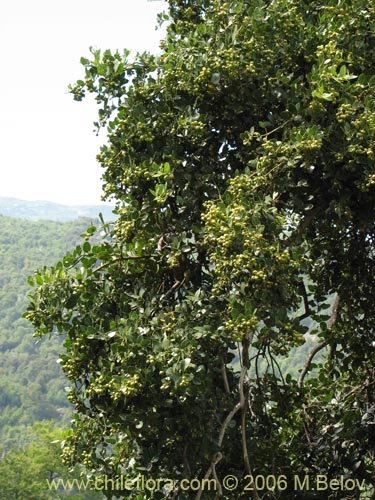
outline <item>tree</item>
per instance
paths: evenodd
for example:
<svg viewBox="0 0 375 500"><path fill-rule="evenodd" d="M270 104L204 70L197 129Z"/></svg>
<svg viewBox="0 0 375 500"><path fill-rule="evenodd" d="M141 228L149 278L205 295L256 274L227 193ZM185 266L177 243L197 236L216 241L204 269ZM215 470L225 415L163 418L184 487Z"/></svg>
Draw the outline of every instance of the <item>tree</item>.
<svg viewBox="0 0 375 500"><path fill-rule="evenodd" d="M84 479L80 479L80 470L70 471L61 462L59 440L66 434L61 429L53 428L51 422L45 421L34 424L24 432L23 441L28 440L27 444L22 447L14 446L6 450L1 450L0 469L0 492L2 500L55 500L67 498L74 500L98 499L103 498L98 492L90 491L89 493L53 487L53 483L60 479L67 482L75 480L78 484L87 484Z"/></svg>
<svg viewBox="0 0 375 500"><path fill-rule="evenodd" d="M76 409L72 437L65 444L65 458L69 463L82 462L96 474L136 476L145 470L150 478L213 478L218 498L343 498L342 489L297 488L292 478L309 476L312 486L317 474L353 480L352 498L361 498L374 487L374 295L375 78L374 74L375 8L366 1L226 0L169 0L169 14L159 17L169 23L159 56L143 53L131 60L128 53L92 50L92 59L81 59L86 75L70 88L76 100L81 100L87 92L95 95L99 110L98 128L106 127L108 140L97 157L102 164L105 196L116 198L118 219L113 225L104 224L103 243L94 245L89 241L99 228L89 227L82 244L55 266L39 274L27 314L40 336L56 330L65 336L65 350L60 363L73 384L69 396ZM308 319L319 341L301 367L299 379L284 377L279 365L291 349L304 343ZM213 498L206 490L181 492L176 485L173 498ZM169 493L123 491L120 497L167 498ZM326 346L328 354L310 378L314 356ZM230 473L240 482L236 491L227 491L223 478ZM277 483L249 483L249 475L276 478ZM265 359L268 369L260 373L257 367ZM242 369L234 370L236 355Z"/></svg>

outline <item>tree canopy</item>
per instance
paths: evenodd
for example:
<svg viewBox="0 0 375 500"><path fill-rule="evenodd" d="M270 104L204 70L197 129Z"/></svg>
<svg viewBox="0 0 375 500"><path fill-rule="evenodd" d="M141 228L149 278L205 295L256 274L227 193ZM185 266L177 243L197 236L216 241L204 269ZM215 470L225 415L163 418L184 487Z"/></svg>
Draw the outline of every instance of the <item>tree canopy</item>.
<svg viewBox="0 0 375 500"><path fill-rule="evenodd" d="M81 59L85 74L70 90L77 101L92 92L99 107L97 127L107 129L107 141L97 158L102 163L105 197L116 198L118 218L114 224L88 228L84 242L55 266L37 274L27 316L40 336L58 330L65 338L60 364L72 383L69 398L76 408L72 435L64 444L65 461L82 463L95 474L133 478L144 472L149 478L213 478L218 498L344 498L342 489L297 489L291 478L320 475L358 480L350 498L370 498L374 485L375 404L374 351L375 91L374 57L375 35L375 6L363 0L346 1L256 0L169 0L169 13L159 17L168 24L160 55L92 50L92 59ZM299 378L284 375L280 363L294 347L304 343L309 319L318 342L301 367ZM250 476L287 478L273 489L261 482L245 492L246 478ZM170 498L169 492L121 491L107 493L132 498ZM179 491L177 484L173 498L212 498L212 491ZM315 354L325 346L329 353L310 376ZM230 473L240 483L236 491L228 491L223 478ZM101 244L90 240L98 231L104 232ZM267 370L256 370L262 359L267 363Z"/></svg>

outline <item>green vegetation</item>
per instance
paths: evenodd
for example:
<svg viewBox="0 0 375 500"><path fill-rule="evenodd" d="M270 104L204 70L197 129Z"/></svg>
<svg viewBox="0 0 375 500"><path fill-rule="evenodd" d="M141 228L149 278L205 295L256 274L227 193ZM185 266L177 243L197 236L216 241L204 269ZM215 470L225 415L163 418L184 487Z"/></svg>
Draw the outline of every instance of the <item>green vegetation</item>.
<svg viewBox="0 0 375 500"><path fill-rule="evenodd" d="M61 350L61 339L54 336L50 340L38 341L33 338L31 324L22 318L27 302L27 294L30 290L27 279L37 268L44 264L52 263L62 257L67 250L75 247L81 234L90 223L90 219L82 219L64 224L50 221L32 222L0 216L0 440L4 448L12 444L23 444L25 430L31 423L45 419L52 419L61 424L68 424L72 409L66 399L64 388L67 383L56 361Z"/></svg>
<svg viewBox="0 0 375 500"><path fill-rule="evenodd" d="M106 195L118 199L118 218L112 227L105 226L103 242L94 240L100 228L90 226L81 245L57 264L36 274L27 314L40 338L56 331L65 336L61 366L72 384L67 398L75 405L75 419L63 450L66 464L84 464L94 476L124 474L129 480L146 471L150 478L213 478L219 499L311 499L374 498L375 400L374 299L375 245L375 76L374 72L375 8L370 1L232 0L169 0L168 34L158 57L145 53L129 61L129 53L92 50L92 60L82 59L86 74L70 89L77 100L92 92L99 106L98 127L108 127L108 144L101 151ZM280 363L293 349L304 344L308 320L315 325L312 332L319 340L298 378L281 374ZM331 479L342 476L361 485L352 490L296 488L292 478L309 476L313 483L319 474ZM277 490L258 483L248 492L242 488L250 475L284 477ZM167 494L125 490L117 493L121 498L167 498ZM181 492L177 485L173 498L213 498L206 490ZM328 352L313 377L307 377L314 358L325 346ZM240 485L234 492L225 490L224 477L230 474ZM270 369L257 372L253 364L262 357ZM236 352L240 359L240 371L232 365Z"/></svg>
<svg viewBox="0 0 375 500"><path fill-rule="evenodd" d="M61 451L59 443L65 436L60 430L56 429L48 422L34 424L26 430L24 437L26 441L22 447L12 447L0 458L0 499L5 500L55 500L67 498L71 500L93 500L103 498L100 494L93 491L83 491L80 473L78 468L70 472L67 467L62 465L60 455ZM59 479L72 482L64 483L65 489L58 483Z"/></svg>
<svg viewBox="0 0 375 500"><path fill-rule="evenodd" d="M49 221L33 222L0 216L0 278L1 282L0 299L0 443L0 500L13 500L17 498L32 500L67 498L79 500L101 498L101 494L76 488L63 490L61 484L57 491L48 489L47 480L59 479L70 480L78 479L84 485L87 479L85 475L81 478L78 467L73 472L61 463L59 442L69 435L54 426L68 426L72 409L66 398L66 387L68 383L56 361L62 350L61 338L54 337L37 342L33 337L31 325L21 317L26 303L26 295L29 290L26 277L34 274L34 269L62 257L68 248L74 248L79 241L79 236L87 227L91 220L85 219L63 224ZM297 375L299 365L292 356L287 362L287 370ZM298 356L306 357L306 352L300 352ZM260 370L268 368L261 366Z"/></svg>
<svg viewBox="0 0 375 500"><path fill-rule="evenodd" d="M61 449L59 441L66 435L55 426L68 426L72 413L72 408L66 398L66 379L56 361L62 349L61 338L54 336L41 342L33 338L31 324L21 317L26 307L29 288L27 278L41 265L54 262L63 256L68 249L74 248L80 239L80 235L92 221L86 218L66 223L47 221L33 222L0 216L0 496L1 500L25 499L29 500L60 499L90 500L103 497L98 493L76 489L48 490L47 479L80 479L80 468L72 471L61 463Z"/></svg>

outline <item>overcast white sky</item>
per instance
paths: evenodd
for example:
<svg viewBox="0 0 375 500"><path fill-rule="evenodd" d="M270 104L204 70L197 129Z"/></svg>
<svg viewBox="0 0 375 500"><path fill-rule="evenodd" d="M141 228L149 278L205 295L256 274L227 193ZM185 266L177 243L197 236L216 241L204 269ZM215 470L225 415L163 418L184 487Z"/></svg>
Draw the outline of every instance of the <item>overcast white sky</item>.
<svg viewBox="0 0 375 500"><path fill-rule="evenodd" d="M29 200L47 200L71 205L101 203L102 169L94 159L105 136L96 138L92 124L96 117L96 108L92 102L75 102L67 90L68 83L73 83L83 75L83 69L79 62L81 56L89 56L89 46L105 49L127 48L136 51L148 50L157 53L162 31L154 29L157 24L157 13L168 8L165 1L129 0L14 0L0 2L0 53L1 57L0 98L0 196L14 197Z"/></svg>

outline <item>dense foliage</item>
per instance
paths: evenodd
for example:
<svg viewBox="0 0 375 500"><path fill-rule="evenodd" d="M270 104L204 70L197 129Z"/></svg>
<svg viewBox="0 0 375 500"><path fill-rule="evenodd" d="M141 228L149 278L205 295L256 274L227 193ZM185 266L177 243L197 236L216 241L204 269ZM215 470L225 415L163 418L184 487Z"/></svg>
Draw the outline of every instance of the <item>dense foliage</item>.
<svg viewBox="0 0 375 500"><path fill-rule="evenodd" d="M80 235L90 223L90 219L81 219L63 224L49 221L30 222L18 219L0 216L0 441L5 449L11 444L20 445L24 443L26 428L35 421L46 419L52 419L61 424L67 424L71 415L71 405L67 402L64 387L68 384L56 361L61 350L61 339L56 337L39 342L32 335L32 328L29 322L22 318L27 302L27 294L30 288L26 280L35 268L55 262L78 243Z"/></svg>
<svg viewBox="0 0 375 500"><path fill-rule="evenodd" d="M84 499L103 498L88 487L88 478L77 469L73 472L61 464L59 442L66 434L52 427L45 419L53 419L54 424L67 425L73 409L66 399L65 387L67 382L56 362L61 346L61 338L46 339L37 343L32 337L31 325L21 318L26 302L26 295L29 290L26 279L33 269L61 257L69 247L74 248L90 220L86 219L63 224L43 220L35 223L8 217L0 217L0 277L1 281L0 300L0 414L0 500L56 498ZM285 361L285 368L295 373L298 366L298 359L306 356L301 349ZM57 489L48 487L48 482L60 480L66 481L66 488L61 483ZM50 216L49 212L41 215L44 220Z"/></svg>
<svg viewBox="0 0 375 500"><path fill-rule="evenodd" d="M375 409L374 309L375 81L374 69L375 7L365 1L237 0L169 0L168 32L160 56L140 53L134 61L125 53L94 50L92 60L82 59L86 76L70 89L78 101L88 92L95 94L99 109L98 127L107 127L108 141L99 155L104 171L105 193L118 199L118 221L107 227L102 244L90 241L98 229L89 227L83 245L35 278L36 289L27 314L41 337L54 330L65 335L61 366L72 382L69 398L76 408L72 437L65 442L65 461L83 463L96 474L136 476L143 470L152 478L214 478L218 497L225 498L368 498L374 485ZM299 379L283 376L277 361L305 340L307 318L314 323L319 342L302 365ZM341 489L296 491L290 478L304 475L353 478L362 484L347 494ZM250 491L226 491L223 479L228 473L240 479L250 474L286 476L286 486L269 492L264 485ZM330 352L316 377L306 377L314 357L325 346ZM124 491L115 494L136 498L167 498L169 493ZM173 498L213 498L207 491L180 492L177 485ZM240 371L232 361L237 352L240 357ZM263 358L269 370L256 370Z"/></svg>
<svg viewBox="0 0 375 500"><path fill-rule="evenodd" d="M67 434L53 427L50 421L31 425L24 434L24 444L18 447L14 446L5 452L0 447L0 499L5 500L61 500L67 498L71 500L92 500L104 498L100 493L92 491L86 491L80 486L86 486L87 482L81 478L79 469L70 472L61 462L59 441Z"/></svg>

